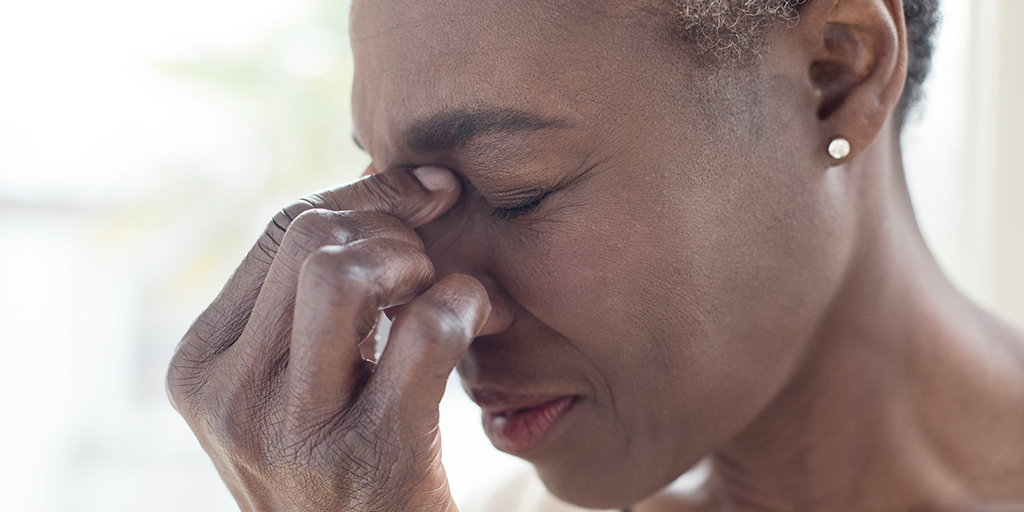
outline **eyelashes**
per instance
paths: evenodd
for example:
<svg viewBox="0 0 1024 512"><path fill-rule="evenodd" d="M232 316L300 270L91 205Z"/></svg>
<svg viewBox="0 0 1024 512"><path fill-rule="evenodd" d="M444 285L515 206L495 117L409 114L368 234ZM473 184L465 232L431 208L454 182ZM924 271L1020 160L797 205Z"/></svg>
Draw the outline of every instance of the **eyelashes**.
<svg viewBox="0 0 1024 512"><path fill-rule="evenodd" d="M544 191L528 199L516 206L504 208L493 207L492 216L500 220L509 221L527 214L535 210L550 193L550 191Z"/></svg>
<svg viewBox="0 0 1024 512"><path fill-rule="evenodd" d="M463 194L468 194L475 195L485 205L491 208L491 216L500 221L509 221L528 214L536 210L549 195L557 191L560 187L553 189L534 189L529 192L532 194L518 204L508 207L496 207L491 205L488 200L481 195L474 184L463 176L458 175L463 187Z"/></svg>

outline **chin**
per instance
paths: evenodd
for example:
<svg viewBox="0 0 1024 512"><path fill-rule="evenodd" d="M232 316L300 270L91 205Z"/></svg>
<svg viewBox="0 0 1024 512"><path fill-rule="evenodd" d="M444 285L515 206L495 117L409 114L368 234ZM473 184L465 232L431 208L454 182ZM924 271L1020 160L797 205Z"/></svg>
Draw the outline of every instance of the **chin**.
<svg viewBox="0 0 1024 512"><path fill-rule="evenodd" d="M548 451L530 454L526 459L534 465L538 475L550 492L559 499L578 506L597 509L619 509L628 508L657 494L671 485L682 475L700 463L713 449L713 440L703 438L697 433L681 427L677 435L670 438L661 435L645 436L641 427L600 429L601 423L594 418L586 418L583 429L569 433Z"/></svg>
<svg viewBox="0 0 1024 512"><path fill-rule="evenodd" d="M551 493L562 500L581 507L597 509L620 509L627 508L650 497L669 485L685 471L689 465L680 470L668 469L668 461L646 460L640 463L626 464L625 458L608 453L599 453L603 448L596 446L588 453L584 453L580 460L570 462L545 460L533 462L540 479ZM700 457L695 457L692 465L700 461ZM593 455L598 455L601 460L595 460ZM658 468L659 464L667 467Z"/></svg>
<svg viewBox="0 0 1024 512"><path fill-rule="evenodd" d="M580 507L596 509L621 509L626 508L642 500L658 490L652 489L643 491L632 489L622 481L614 476L610 478L604 477L593 479L588 476L581 479L578 475L568 475L556 474L538 467L537 471L541 479L551 494L564 501ZM599 479L602 483L596 484Z"/></svg>

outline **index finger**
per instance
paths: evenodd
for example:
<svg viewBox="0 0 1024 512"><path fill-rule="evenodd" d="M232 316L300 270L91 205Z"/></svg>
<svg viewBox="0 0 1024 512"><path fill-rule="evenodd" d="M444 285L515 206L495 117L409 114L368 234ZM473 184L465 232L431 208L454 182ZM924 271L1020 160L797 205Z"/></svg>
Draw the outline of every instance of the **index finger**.
<svg viewBox="0 0 1024 512"><path fill-rule="evenodd" d="M409 170L401 169L377 173L371 164L360 179L340 187L313 194L285 207L273 218L266 231L247 258L261 264L265 273L279 246L281 239L289 224L301 213L312 208L318 208L339 211L348 210L371 211L391 215L403 221L412 228L417 228L436 218L446 211L457 201L461 187L460 182L450 170L439 167L420 167Z"/></svg>
<svg viewBox="0 0 1024 512"><path fill-rule="evenodd" d="M212 304L204 311L193 325L179 349L191 352L180 356L193 363L205 361L223 351L238 339L254 306L265 279L290 223L301 213L312 208L371 211L392 215L414 228L430 222L448 210L458 199L461 189L460 182L450 170L439 167L422 167L411 169L396 169L378 173L371 164L366 176L354 182L308 196L283 208L273 219Z"/></svg>

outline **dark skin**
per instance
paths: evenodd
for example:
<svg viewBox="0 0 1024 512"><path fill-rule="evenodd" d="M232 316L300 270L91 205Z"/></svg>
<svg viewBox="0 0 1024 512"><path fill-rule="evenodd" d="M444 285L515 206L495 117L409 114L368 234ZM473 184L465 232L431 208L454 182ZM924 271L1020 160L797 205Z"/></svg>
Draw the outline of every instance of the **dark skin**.
<svg viewBox="0 0 1024 512"><path fill-rule="evenodd" d="M472 398L498 393L574 395L575 409L522 457L534 463L548 488L567 501L596 508L630 507L634 512L701 510L976 510L1024 503L1024 337L967 301L940 272L919 234L902 177L895 112L906 74L905 28L898 0L812 0L795 27L777 27L769 36L770 49L757 65L713 70L696 64L660 5L643 2L454 1L355 0L351 17L356 70L353 102L357 139L374 159L365 179L286 207L183 341L167 375L169 392L244 510L455 510L440 461L437 409L447 376L456 365ZM396 319L391 340L375 370L360 358L360 345L383 307ZM677 496L660 490L705 456L712 458L712 477L696 496ZM839 134L851 142L851 155L834 161L825 148Z"/></svg>

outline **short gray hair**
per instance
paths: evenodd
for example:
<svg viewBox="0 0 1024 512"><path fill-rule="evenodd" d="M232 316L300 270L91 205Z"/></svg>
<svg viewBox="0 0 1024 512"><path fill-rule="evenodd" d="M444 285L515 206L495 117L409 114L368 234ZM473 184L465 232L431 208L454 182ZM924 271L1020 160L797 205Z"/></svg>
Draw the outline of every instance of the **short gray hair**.
<svg viewBox="0 0 1024 512"><path fill-rule="evenodd" d="M812 0L671 0L682 37L697 47L702 60L720 63L741 63L755 58L763 48L767 33L775 23L780 22L792 25L798 20L801 5ZM940 20L938 0L904 0L904 12L907 30L909 56L907 81L897 111L901 124L908 110L920 99L922 85L930 69L933 50L932 39Z"/></svg>

